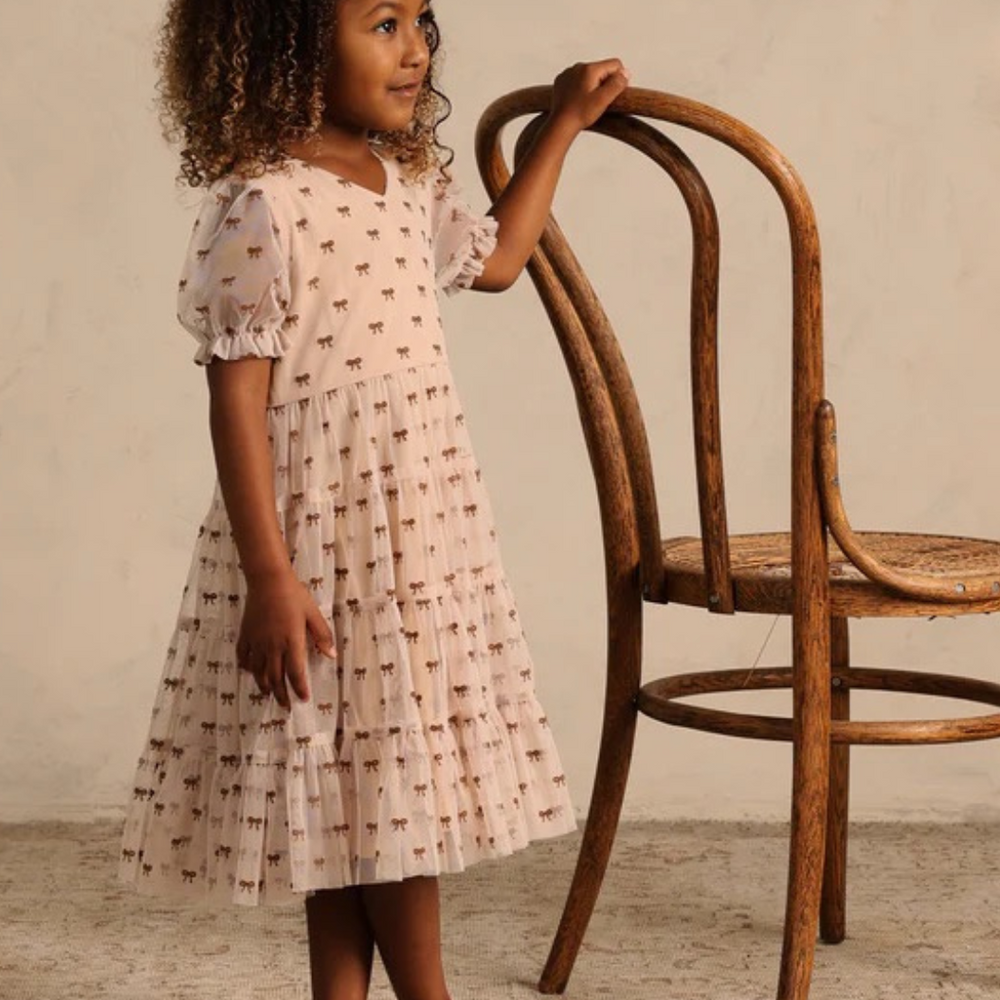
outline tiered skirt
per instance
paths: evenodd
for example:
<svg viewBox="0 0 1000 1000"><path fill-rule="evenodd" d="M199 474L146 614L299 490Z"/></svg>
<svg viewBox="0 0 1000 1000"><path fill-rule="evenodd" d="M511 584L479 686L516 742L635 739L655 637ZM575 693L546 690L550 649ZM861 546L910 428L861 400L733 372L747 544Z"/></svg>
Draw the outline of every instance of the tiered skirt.
<svg viewBox="0 0 1000 1000"><path fill-rule="evenodd" d="M548 721L534 691L534 666L502 563L488 496L473 454L447 363L399 370L269 409L277 513L294 569L333 629L338 657L333 661L308 644L310 698L285 708L260 693L251 675L237 669L235 649L247 590L219 488L201 525L129 801L118 876L143 892L249 905L291 903L313 890L459 871L481 859L504 856L533 841L576 829L566 781Z"/></svg>

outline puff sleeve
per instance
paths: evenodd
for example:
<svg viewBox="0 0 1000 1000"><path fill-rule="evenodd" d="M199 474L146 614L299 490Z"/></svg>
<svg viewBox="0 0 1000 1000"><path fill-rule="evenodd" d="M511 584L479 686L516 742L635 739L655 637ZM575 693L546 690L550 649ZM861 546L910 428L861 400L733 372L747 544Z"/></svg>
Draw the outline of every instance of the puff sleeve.
<svg viewBox="0 0 1000 1000"><path fill-rule="evenodd" d="M179 285L178 318L182 326L193 335L199 345L193 360L202 366L216 358L232 360L247 356L280 358L289 346L285 321L290 299L289 260L287 237L276 221L270 194L252 182L229 180L215 183L207 192L194 226Z"/></svg>
<svg viewBox="0 0 1000 1000"><path fill-rule="evenodd" d="M436 282L439 289L451 296L461 289L470 287L475 278L483 273L485 261L496 247L498 222L490 216L476 216L462 198L454 183L440 172L433 183L432 202L432 234L435 262Z"/></svg>

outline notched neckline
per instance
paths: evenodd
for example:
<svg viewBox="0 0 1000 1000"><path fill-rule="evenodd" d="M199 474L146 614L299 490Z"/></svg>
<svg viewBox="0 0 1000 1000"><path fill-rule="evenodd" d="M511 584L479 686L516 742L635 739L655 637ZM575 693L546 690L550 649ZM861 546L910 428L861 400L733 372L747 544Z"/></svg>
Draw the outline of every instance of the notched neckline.
<svg viewBox="0 0 1000 1000"><path fill-rule="evenodd" d="M378 191L350 178L345 177L330 169L310 162L297 157L290 158L297 163L306 171L312 174L325 174L345 187L359 189L373 198L383 199L388 196L392 183L390 167L390 161L375 154L383 168L384 178L383 191Z"/></svg>

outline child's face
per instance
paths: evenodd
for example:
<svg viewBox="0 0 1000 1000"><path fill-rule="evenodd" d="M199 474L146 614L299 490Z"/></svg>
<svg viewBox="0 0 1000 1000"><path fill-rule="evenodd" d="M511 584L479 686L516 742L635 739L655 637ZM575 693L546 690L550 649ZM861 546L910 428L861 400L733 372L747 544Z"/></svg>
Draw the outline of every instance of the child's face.
<svg viewBox="0 0 1000 1000"><path fill-rule="evenodd" d="M326 108L323 117L329 124L354 130L387 131L407 128L413 117L417 98L429 65L428 33L433 21L427 0L338 0L330 67L324 89Z"/></svg>

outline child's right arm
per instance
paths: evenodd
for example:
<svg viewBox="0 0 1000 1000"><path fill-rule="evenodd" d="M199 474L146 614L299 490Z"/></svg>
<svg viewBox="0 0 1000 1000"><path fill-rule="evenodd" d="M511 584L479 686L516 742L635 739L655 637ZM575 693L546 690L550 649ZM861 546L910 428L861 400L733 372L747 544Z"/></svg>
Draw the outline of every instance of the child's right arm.
<svg viewBox="0 0 1000 1000"><path fill-rule="evenodd" d="M285 710L291 708L286 679L300 699L308 699L306 632L310 632L321 651L332 658L335 654L331 630L317 604L293 571L278 522L272 478L272 457L267 435L266 410L272 358L245 357L238 360L213 360L206 368L210 393L210 426L220 485L248 588L237 648L237 667L252 672L263 694L273 693Z"/></svg>

